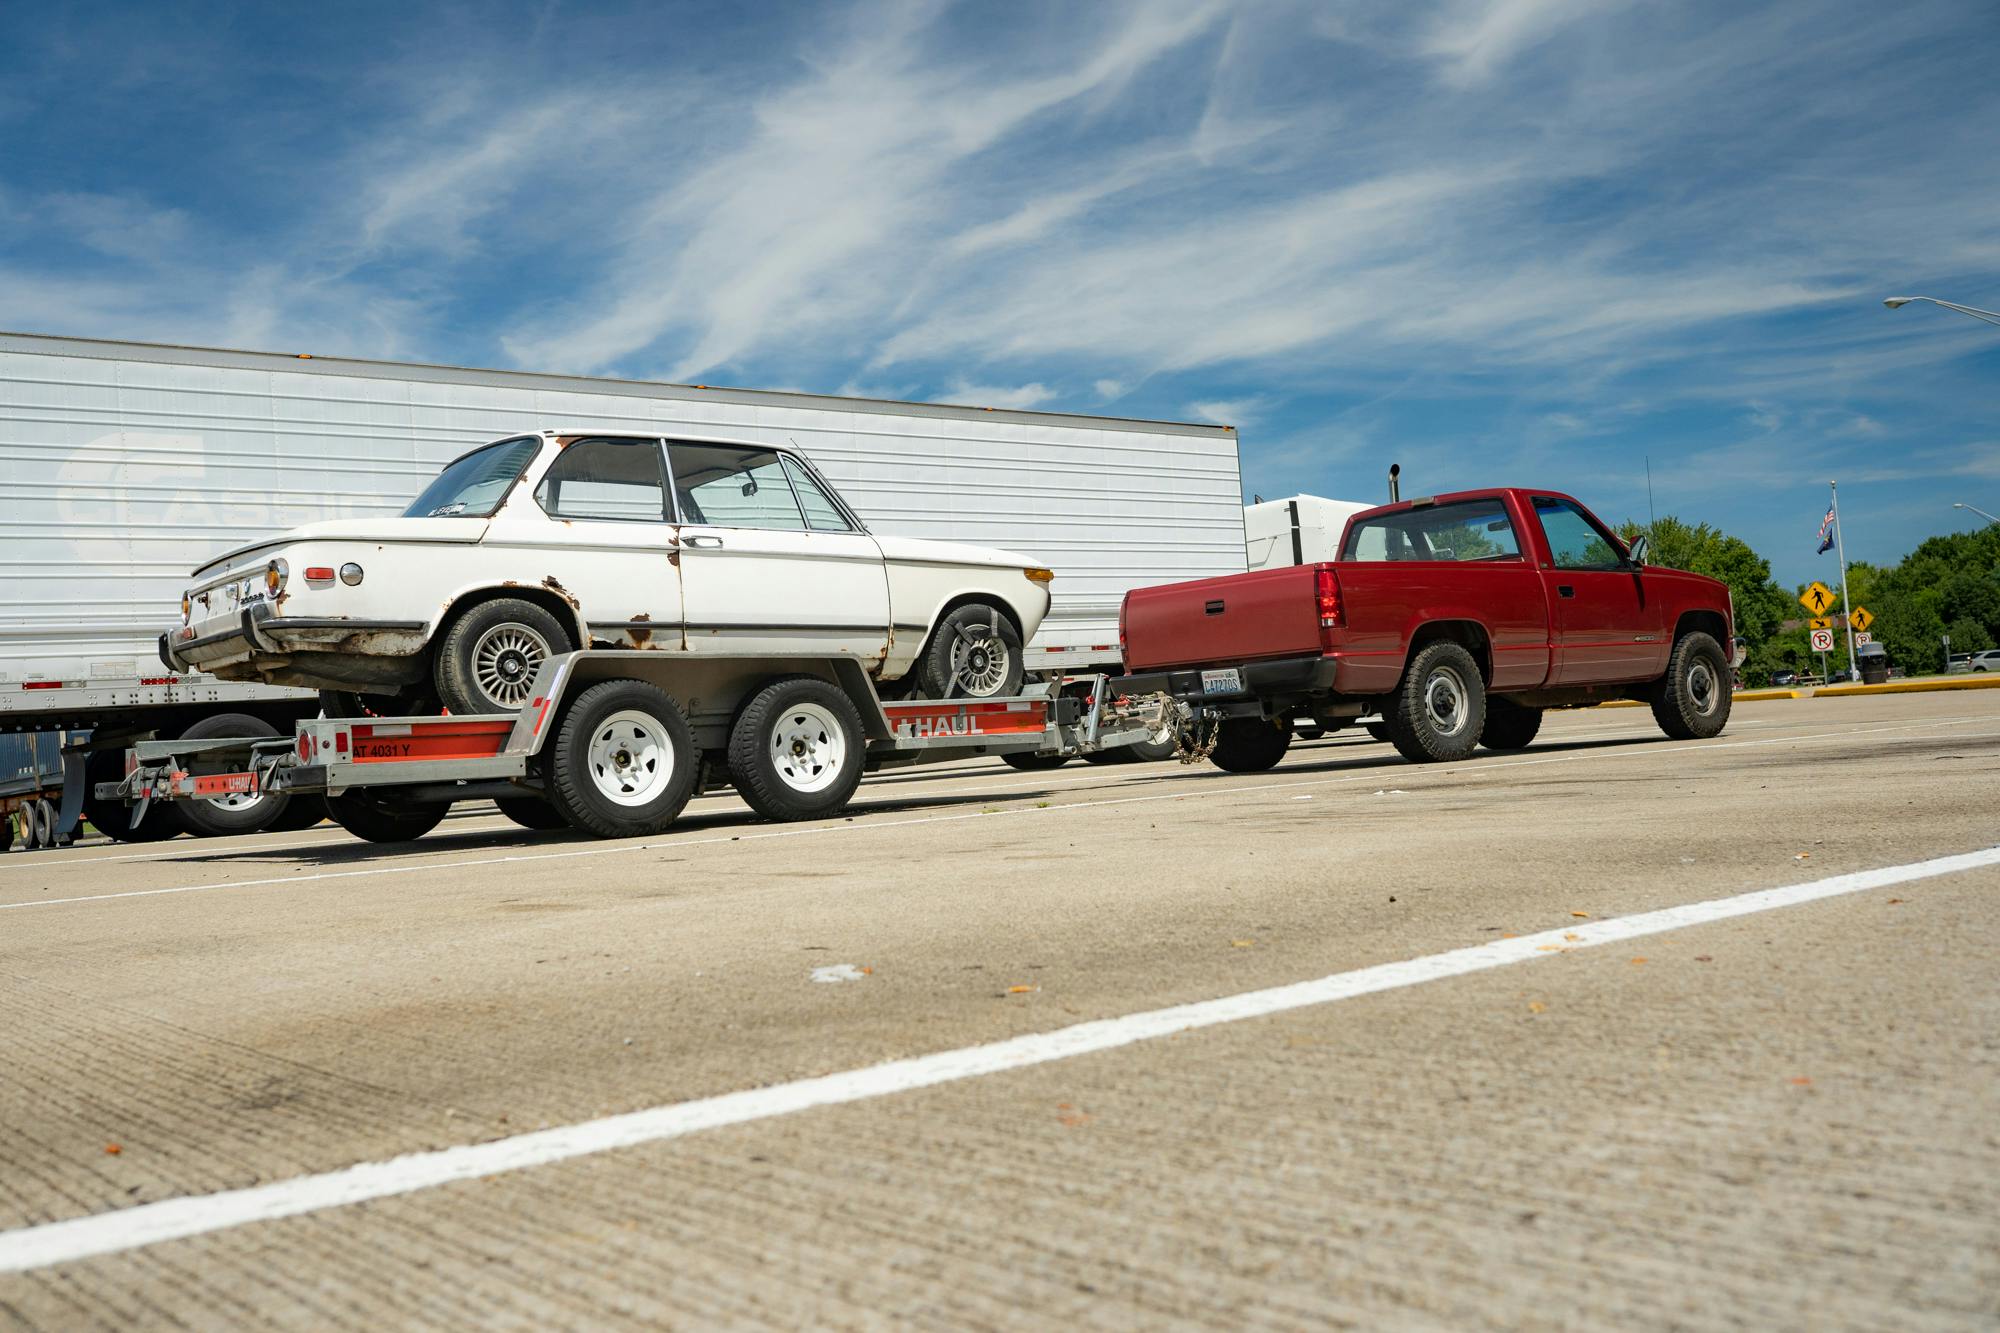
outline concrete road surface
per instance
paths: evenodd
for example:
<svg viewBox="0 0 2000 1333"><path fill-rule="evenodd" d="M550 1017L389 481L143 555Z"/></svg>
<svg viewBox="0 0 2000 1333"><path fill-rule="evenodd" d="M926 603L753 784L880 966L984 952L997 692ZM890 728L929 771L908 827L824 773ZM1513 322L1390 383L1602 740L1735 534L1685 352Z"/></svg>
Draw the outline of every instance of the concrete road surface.
<svg viewBox="0 0 2000 1333"><path fill-rule="evenodd" d="M338 831L0 857L0 1322L50 1329L151 1326L841 1326L1992 1327L2000 1315L2000 863L2000 795L2000 696L1985 692L1745 704L1717 741L1664 742L1642 708L1556 715L1530 751L1420 768L1361 738L1298 745L1276 771L1247 778L1167 763L1019 773L989 762L872 778L845 820L774 827L725 796L700 799L671 834L615 844L530 834L477 814L400 849L359 844Z"/></svg>

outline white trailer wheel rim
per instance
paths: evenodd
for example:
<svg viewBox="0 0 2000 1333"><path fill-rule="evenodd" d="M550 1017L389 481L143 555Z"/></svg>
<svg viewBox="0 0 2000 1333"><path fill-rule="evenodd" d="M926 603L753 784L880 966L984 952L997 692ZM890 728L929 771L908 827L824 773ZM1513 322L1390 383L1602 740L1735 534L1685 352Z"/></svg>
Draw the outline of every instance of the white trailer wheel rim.
<svg viewBox="0 0 2000 1333"><path fill-rule="evenodd" d="M231 812L247 811L254 808L265 799L262 793L239 792L220 797L210 799L209 804L218 809Z"/></svg>
<svg viewBox="0 0 2000 1333"><path fill-rule="evenodd" d="M835 783L846 769L848 751L845 731L832 711L816 703L800 703L778 713L769 731L769 754L775 774L792 790L804 793L819 792Z"/></svg>
<svg viewBox="0 0 2000 1333"><path fill-rule="evenodd" d="M655 798L670 782L674 769L674 752L665 726L654 716L635 710L622 710L601 721L593 730L587 752L587 765L592 783L599 793L617 805L641 806Z"/></svg>
<svg viewBox="0 0 2000 1333"><path fill-rule="evenodd" d="M481 693L494 702L513 709L527 701L537 674L550 655L549 645L541 635L528 627L515 623L503 623L488 630L476 641L472 654L473 675Z"/></svg>

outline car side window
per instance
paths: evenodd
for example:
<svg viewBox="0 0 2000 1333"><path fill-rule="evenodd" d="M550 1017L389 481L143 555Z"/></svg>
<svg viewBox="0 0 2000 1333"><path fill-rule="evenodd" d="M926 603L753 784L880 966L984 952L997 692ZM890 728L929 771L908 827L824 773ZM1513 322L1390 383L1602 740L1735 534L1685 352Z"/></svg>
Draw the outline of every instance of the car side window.
<svg viewBox="0 0 2000 1333"><path fill-rule="evenodd" d="M675 442L668 447L674 484L684 522L712 525L771 530L806 531L807 525L778 452L733 446Z"/></svg>
<svg viewBox="0 0 2000 1333"><path fill-rule="evenodd" d="M1554 568L1581 570L1608 570L1621 568L1624 562L1622 554L1612 539L1570 502L1550 497L1536 496L1533 502L1537 517L1548 540Z"/></svg>
<svg viewBox="0 0 2000 1333"><path fill-rule="evenodd" d="M784 459L785 469L791 480L810 527L815 531L854 532L856 528L841 511L839 507L798 460L788 457Z"/></svg>
<svg viewBox="0 0 2000 1333"><path fill-rule="evenodd" d="M571 443L545 473L535 492L535 499L547 513L556 518L636 521L664 521L669 515L659 441L648 440L588 439Z"/></svg>
<svg viewBox="0 0 2000 1333"><path fill-rule="evenodd" d="M1518 543L1505 502L1497 497L1417 507L1353 523L1347 533L1340 559L1352 561L1491 561L1519 559Z"/></svg>

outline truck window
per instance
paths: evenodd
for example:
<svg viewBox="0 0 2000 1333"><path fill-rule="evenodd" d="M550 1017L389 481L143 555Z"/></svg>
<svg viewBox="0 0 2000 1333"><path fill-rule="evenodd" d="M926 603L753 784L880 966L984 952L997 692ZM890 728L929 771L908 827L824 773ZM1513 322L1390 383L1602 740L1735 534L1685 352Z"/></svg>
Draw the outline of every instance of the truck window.
<svg viewBox="0 0 2000 1333"><path fill-rule="evenodd" d="M660 447L657 441L600 439L573 442L550 467L535 492L536 501L553 517L573 519L664 521L668 513Z"/></svg>
<svg viewBox="0 0 2000 1333"><path fill-rule="evenodd" d="M1518 541L1502 498L1489 498L1414 508L1356 522L1349 528L1339 559L1349 561L1494 561L1520 558Z"/></svg>
<svg viewBox="0 0 2000 1333"><path fill-rule="evenodd" d="M1536 496L1533 502L1536 515L1549 542L1553 566L1558 569L1589 570L1619 569L1623 566L1623 550L1611 536L1572 503L1551 497Z"/></svg>

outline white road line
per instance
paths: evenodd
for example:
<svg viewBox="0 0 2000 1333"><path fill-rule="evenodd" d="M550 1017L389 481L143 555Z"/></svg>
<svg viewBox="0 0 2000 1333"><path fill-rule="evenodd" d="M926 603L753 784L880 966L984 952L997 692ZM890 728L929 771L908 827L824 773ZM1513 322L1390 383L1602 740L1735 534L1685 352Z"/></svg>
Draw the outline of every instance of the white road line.
<svg viewBox="0 0 2000 1333"><path fill-rule="evenodd" d="M1999 847L1553 929L1261 990L1089 1022L983 1045L939 1052L834 1074L642 1110L488 1142L420 1153L218 1194L186 1197L0 1233L0 1272L19 1272L525 1169L832 1105L851 1103L1109 1050L1175 1034L1283 1013L1728 919L2000 864Z"/></svg>
<svg viewBox="0 0 2000 1333"><path fill-rule="evenodd" d="M1210 799L1238 795L1383 781L1381 769L1371 768L1363 772L1328 778L1267 782L1213 789L1204 784L1151 794L906 818L805 825L780 829L642 843L625 842L559 851L452 860L427 860L410 864L215 882L172 887L0 903L0 912L98 901L429 872L436 870L573 859L712 845L870 831L977 819L1059 814L1070 811L1195 798ZM1704 741L1636 750L1600 751L1526 759L1488 760L1477 763L1413 766L1399 780L1416 784L1437 776L1476 776L1507 769L1675 753L1848 739L1860 735L1917 729L1980 719L1950 718L1746 741ZM2000 733L1970 733L1958 739L1973 739ZM868 813L866 805L849 806L858 814Z"/></svg>

